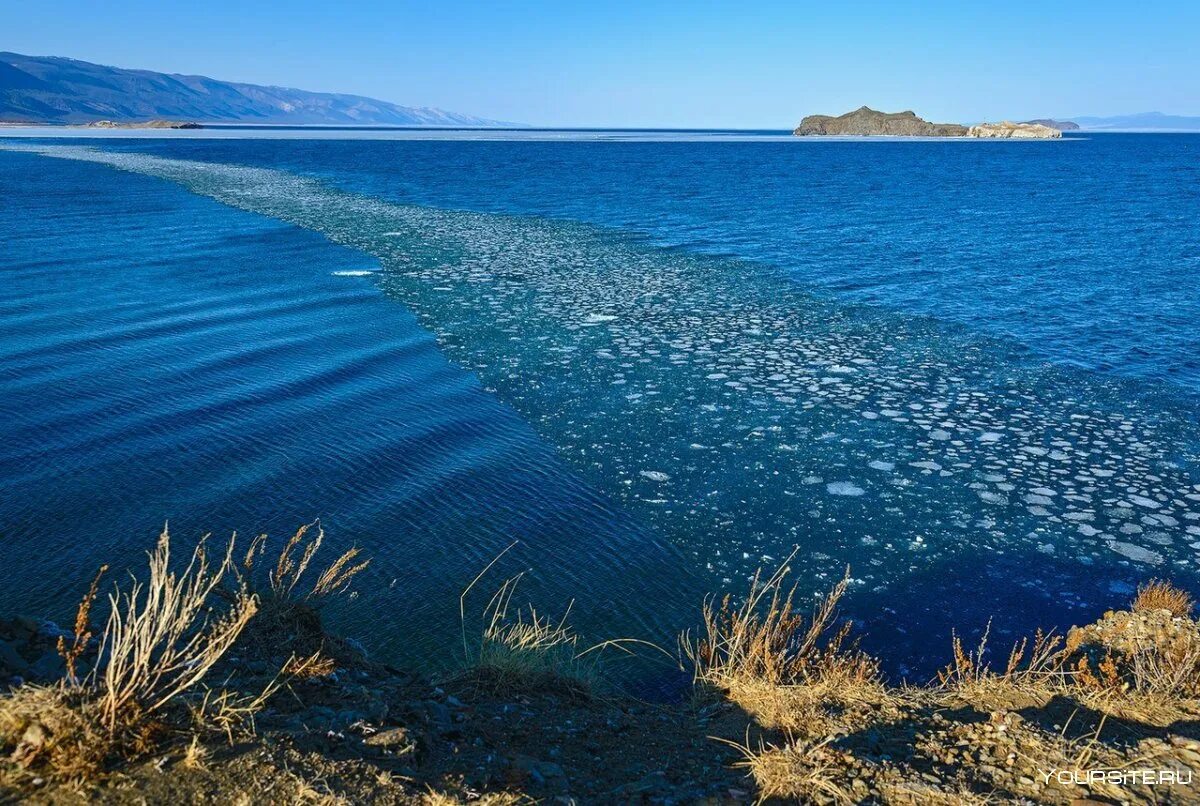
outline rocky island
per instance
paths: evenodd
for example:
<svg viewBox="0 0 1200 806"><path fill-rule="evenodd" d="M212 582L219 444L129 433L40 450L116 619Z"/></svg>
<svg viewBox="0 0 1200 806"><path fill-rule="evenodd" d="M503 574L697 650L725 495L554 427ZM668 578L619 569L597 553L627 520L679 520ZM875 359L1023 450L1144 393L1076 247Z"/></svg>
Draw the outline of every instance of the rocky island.
<svg viewBox="0 0 1200 806"><path fill-rule="evenodd" d="M1005 121L998 123L984 123L973 126L967 131L967 136L983 138L1018 139L1045 139L1060 138L1062 134L1061 130L1037 123L1016 123Z"/></svg>
<svg viewBox="0 0 1200 806"><path fill-rule="evenodd" d="M120 122L109 120L99 120L86 124L85 128L118 129L200 129L204 127L200 124L195 122L185 122L157 119L141 122Z"/></svg>
<svg viewBox="0 0 1200 806"><path fill-rule="evenodd" d="M967 135L968 128L959 124L933 123L920 118L912 111L893 113L880 112L863 105L858 109L840 116L812 115L805 117L792 134L800 136L816 135L831 136L888 136L959 137Z"/></svg>
<svg viewBox="0 0 1200 806"><path fill-rule="evenodd" d="M1016 139L1048 139L1061 137L1061 130L1071 124L1045 125L1041 122L1017 123L1006 121L999 123L983 123L970 127L953 123L932 123L921 118L911 111L885 113L863 106L858 109L840 116L812 115L805 117L792 134L799 136L891 136L914 137L966 137Z"/></svg>

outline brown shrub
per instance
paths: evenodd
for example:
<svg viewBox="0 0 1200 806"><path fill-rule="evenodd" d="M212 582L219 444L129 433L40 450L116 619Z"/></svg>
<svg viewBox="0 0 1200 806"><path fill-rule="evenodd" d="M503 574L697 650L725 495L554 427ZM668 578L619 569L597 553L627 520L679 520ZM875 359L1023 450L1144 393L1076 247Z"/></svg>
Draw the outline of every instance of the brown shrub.
<svg viewBox="0 0 1200 806"><path fill-rule="evenodd" d="M1158 610L1165 610L1170 612L1173 616L1181 618L1189 618L1194 608L1194 599L1186 592L1164 581L1153 579L1138 588L1137 594L1132 604L1134 612L1150 612Z"/></svg>
<svg viewBox="0 0 1200 806"><path fill-rule="evenodd" d="M136 733L187 690L199 683L236 640L258 609L258 598L241 588L224 611L213 611L212 595L232 567L234 541L231 537L218 564L211 565L202 539L197 545L187 566L178 574L171 570L169 533L165 528L149 558L149 579L144 583L135 578L126 592L116 591L109 598L111 611L101 640L97 671L83 684L95 701L106 729L112 736L125 732Z"/></svg>
<svg viewBox="0 0 1200 806"><path fill-rule="evenodd" d="M12 758L24 767L43 769L60 778L87 778L100 774L109 758L136 755L152 748L172 729L173 717L184 711L187 698L234 643L257 610L258 599L242 589L233 594L226 607L214 607L213 595L232 567L233 538L216 564L210 562L203 539L197 544L187 565L180 571L172 570L169 532L164 528L154 550L149 553L149 576L144 582L135 577L123 591L119 586L108 596L109 612L93 671L80 681L75 665L88 642L90 612L97 594L99 574L82 601L76 619L76 638L69 644L60 641L59 649L67 662L68 676L54 687L23 686L0 699L0 746L12 749Z"/></svg>

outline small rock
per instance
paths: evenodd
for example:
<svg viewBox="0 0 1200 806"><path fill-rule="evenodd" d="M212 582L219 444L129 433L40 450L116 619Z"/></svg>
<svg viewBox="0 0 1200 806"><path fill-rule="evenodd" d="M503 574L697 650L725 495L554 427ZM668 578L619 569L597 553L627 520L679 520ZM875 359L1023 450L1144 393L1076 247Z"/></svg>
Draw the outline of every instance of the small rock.
<svg viewBox="0 0 1200 806"><path fill-rule="evenodd" d="M42 749L50 741L50 732L40 723L34 722L29 725L24 732L20 741L11 756L11 760L22 767L27 767L32 764Z"/></svg>
<svg viewBox="0 0 1200 806"><path fill-rule="evenodd" d="M364 744L374 747L384 748L397 754L415 752L417 745L416 737L406 727L398 727L381 731L364 739Z"/></svg>

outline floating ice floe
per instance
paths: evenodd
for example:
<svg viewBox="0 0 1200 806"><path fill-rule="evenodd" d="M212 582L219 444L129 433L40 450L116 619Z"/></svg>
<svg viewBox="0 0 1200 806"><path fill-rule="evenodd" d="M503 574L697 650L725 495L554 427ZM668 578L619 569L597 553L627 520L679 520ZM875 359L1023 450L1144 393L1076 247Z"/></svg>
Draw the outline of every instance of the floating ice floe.
<svg viewBox="0 0 1200 806"><path fill-rule="evenodd" d="M1163 556L1155 551L1133 544L1121 541L1111 541L1107 544L1111 550L1136 562L1157 565L1163 562Z"/></svg>

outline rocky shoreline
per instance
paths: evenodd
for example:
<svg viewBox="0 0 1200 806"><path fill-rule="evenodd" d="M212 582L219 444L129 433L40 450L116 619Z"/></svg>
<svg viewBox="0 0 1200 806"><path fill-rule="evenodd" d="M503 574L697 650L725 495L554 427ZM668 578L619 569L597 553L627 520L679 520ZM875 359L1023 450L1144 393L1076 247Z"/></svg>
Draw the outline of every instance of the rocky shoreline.
<svg viewBox="0 0 1200 806"><path fill-rule="evenodd" d="M65 664L57 649L60 637L69 639L73 637L69 631L63 630L52 622L26 616L18 616L8 619L0 618L0 691L19 686L27 682L45 684L55 682L65 674Z"/></svg>
<svg viewBox="0 0 1200 806"><path fill-rule="evenodd" d="M94 702L106 696L103 682L75 682L116 645L88 618L97 587L84 599L75 635L48 622L18 616L0 622L0 801L39 804L249 803L516 804L719 804L762 803L981 804L1003 802L1072 804L1196 802L1200 756L1200 630L1189 594L1162 582L1142 586L1134 602L1064 636L1042 633L996 652L988 648L986 629L975 647L948 641L948 664L931 685L889 685L878 673L878 661L858 650L835 608L849 581L843 580L808 614L793 609L786 568L754 581L748 596L713 600L701 610L702 630L680 637L677 666L692 673L696 685L680 703L645 703L611 683L564 622L508 612L514 582L499 586L499 609L484 610L482 632L457 672L435 679L372 660L359 645L325 631L319 600L349 592L357 551L347 550L312 583L297 584L312 558L301 533L285 548L266 588L253 585L250 561L263 544L252 542L243 571L235 563L231 540L224 565L185 572L179 583L212 583L211 615L197 629L215 642L241 606L250 616L200 684L154 716L135 710L120 735L106 734ZM160 573L148 585L175 586ZM227 572L237 584L217 586Z"/></svg>

